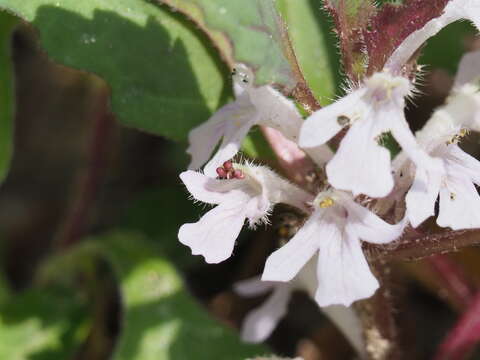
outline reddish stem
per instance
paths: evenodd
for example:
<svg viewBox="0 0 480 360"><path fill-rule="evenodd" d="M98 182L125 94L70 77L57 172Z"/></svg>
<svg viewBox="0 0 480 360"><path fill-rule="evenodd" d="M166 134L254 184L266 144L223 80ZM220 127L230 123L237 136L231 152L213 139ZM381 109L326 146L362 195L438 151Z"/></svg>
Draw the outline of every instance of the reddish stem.
<svg viewBox="0 0 480 360"><path fill-rule="evenodd" d="M426 260L435 271L435 273L438 277L445 291L447 291L452 300L462 308L465 308L470 305L475 295L475 291L473 286L461 267L448 255L437 255L426 258Z"/></svg>
<svg viewBox="0 0 480 360"><path fill-rule="evenodd" d="M75 197L71 204L57 240L59 248L65 248L72 245L84 235L85 229L89 221L88 215L97 195L106 166L107 156L114 123L114 116L109 110L109 95L106 87L102 84L100 88L97 103L94 109L94 117L91 137L89 146L87 151L88 156L86 169L80 173L76 187L76 192Z"/></svg>
<svg viewBox="0 0 480 360"><path fill-rule="evenodd" d="M478 341L480 341L480 292L478 292L473 299L468 308L453 328L447 335L442 344L440 345L434 358L436 360L458 360L465 359L471 352Z"/></svg>
<svg viewBox="0 0 480 360"><path fill-rule="evenodd" d="M278 162L285 174L285 176L295 183L301 186L308 186L312 183L308 180L312 174L315 174L316 168L313 162L297 145L297 144L285 138L282 133L275 129L267 127L261 127L261 131L277 157Z"/></svg>

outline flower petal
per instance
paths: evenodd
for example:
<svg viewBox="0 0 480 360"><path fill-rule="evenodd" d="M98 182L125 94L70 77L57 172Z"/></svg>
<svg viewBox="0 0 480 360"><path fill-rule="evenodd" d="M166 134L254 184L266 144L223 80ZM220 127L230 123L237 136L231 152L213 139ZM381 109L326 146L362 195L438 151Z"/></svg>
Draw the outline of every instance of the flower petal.
<svg viewBox="0 0 480 360"><path fill-rule="evenodd" d="M324 238L320 242L320 247L318 263L318 289L314 298L321 307L338 304L349 306L355 301L369 297L373 295L379 286L378 282L371 272L362 250L359 238L347 227L344 231L343 236L339 235L334 237Z"/></svg>
<svg viewBox="0 0 480 360"><path fill-rule="evenodd" d="M244 297L254 297L266 293L274 288L278 283L266 281L261 281L260 275L255 277L236 282L233 286L235 293L236 293Z"/></svg>
<svg viewBox="0 0 480 360"><path fill-rule="evenodd" d="M437 219L437 225L444 227L449 227L454 230L465 229L480 228L480 197L474 185L470 182L468 178L462 179L456 179L448 178L447 185L440 190L440 204L439 215Z"/></svg>
<svg viewBox="0 0 480 360"><path fill-rule="evenodd" d="M384 197L393 189L393 178L391 172L391 163L390 154L388 150L378 144L375 138L378 134L375 124L375 118L366 118L361 120L356 121L343 139L337 152L333 158L327 165L326 170L329 182L333 186L338 189L352 191L355 196L359 194L365 194L371 197Z"/></svg>
<svg viewBox="0 0 480 360"><path fill-rule="evenodd" d="M214 179L196 171L188 170L180 174L180 178L185 185L192 196L197 200L210 204L218 204L223 201L235 200L239 195L238 194L244 186L242 180L233 179L229 180L220 180ZM232 192L232 190L240 190L238 191Z"/></svg>
<svg viewBox="0 0 480 360"><path fill-rule="evenodd" d="M271 254L266 261L265 268L262 276L262 280L275 281L291 281L301 269L318 250L320 242L327 238L334 237L338 237L339 230L335 223L327 221L327 219L323 219L324 210L317 210L312 215L292 239L286 244Z"/></svg>
<svg viewBox="0 0 480 360"><path fill-rule="evenodd" d="M345 204L349 216L347 221L348 225L359 238L370 243L379 244L384 244L396 240L401 235L406 224L404 220L394 225L388 223L369 210L351 200Z"/></svg>
<svg viewBox="0 0 480 360"><path fill-rule="evenodd" d="M461 19L467 19L473 21L480 31L480 3L476 0L451 0L446 6L442 15L427 22L423 27L409 35L397 48L387 61L385 67L394 73L398 73L403 66L422 45L426 41L431 37L435 35L441 30L449 24Z"/></svg>
<svg viewBox="0 0 480 360"><path fill-rule="evenodd" d="M465 152L457 145L452 144L448 146L447 153L446 157L449 170L453 175L460 174L468 176L472 181L478 185L480 185L480 161Z"/></svg>
<svg viewBox="0 0 480 360"><path fill-rule="evenodd" d="M222 165L225 161L229 160L236 155L240 148L244 139L248 133L250 129L255 123L255 117L249 117L240 117L236 119L231 118L225 126L225 132L222 143L214 156L207 164L204 169L204 173L208 176L212 177L216 177L216 169Z"/></svg>
<svg viewBox="0 0 480 360"><path fill-rule="evenodd" d="M241 337L243 341L255 343L264 341L273 331L279 322L285 315L287 313L291 290L288 285L284 284L281 286L277 286L272 295L259 307L250 312L245 319L242 328Z"/></svg>
<svg viewBox="0 0 480 360"><path fill-rule="evenodd" d="M236 101L226 104L214 113L207 121L196 127L189 132L189 146L186 151L192 157L191 162L188 168L194 170L198 169L208 161L218 143L225 133L227 124L231 119L244 113L250 108L253 110L253 106L248 104L248 97L244 96L240 96Z"/></svg>
<svg viewBox="0 0 480 360"><path fill-rule="evenodd" d="M475 82L479 80L480 76L480 70L479 66L480 62L480 51L473 51L475 52L470 52L464 55L461 60L459 65L454 84L455 89L462 86L462 85Z"/></svg>
<svg viewBox="0 0 480 360"><path fill-rule="evenodd" d="M422 222L435 213L435 203L439 192L442 179L442 175L435 172L428 172L421 168L417 168L414 181L410 189L407 194L406 198L407 216L413 227L419 226Z"/></svg>
<svg viewBox="0 0 480 360"><path fill-rule="evenodd" d="M234 202L222 203L206 213L198 222L185 224L180 227L178 235L179 241L183 244L191 248L192 254L197 255L202 255L207 263L218 263L225 260L231 256L236 240L245 221L245 211L243 206L247 200Z"/></svg>
<svg viewBox="0 0 480 360"><path fill-rule="evenodd" d="M303 123L303 120L294 103L270 86L264 86L257 88L253 88L249 90L251 102L254 104L258 112L258 124L274 128L278 130L286 137L290 140L297 142L300 129Z"/></svg>
<svg viewBox="0 0 480 360"><path fill-rule="evenodd" d="M300 132L299 146L306 148L313 148L324 144L339 132L344 126L341 122L339 124L339 117L344 116L346 121L352 117L352 112L356 107L360 100L361 96L365 93L365 89L361 88L353 92L339 100L315 112L309 117L304 122Z"/></svg>

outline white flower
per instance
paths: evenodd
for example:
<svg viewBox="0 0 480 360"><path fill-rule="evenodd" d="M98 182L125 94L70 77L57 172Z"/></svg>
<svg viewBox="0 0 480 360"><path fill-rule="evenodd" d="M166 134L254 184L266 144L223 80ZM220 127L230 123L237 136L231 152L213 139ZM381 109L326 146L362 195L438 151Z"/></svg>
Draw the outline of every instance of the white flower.
<svg viewBox="0 0 480 360"><path fill-rule="evenodd" d="M480 52L467 54L461 62L453 90L444 106L436 110L423 129L416 133L418 141L430 155L441 160L443 165L443 171L428 170L421 167L415 167L407 161L402 165L402 175L412 178L413 183L406 197L407 215L411 223L415 227L434 214L436 199L440 196L439 215L437 219L437 224L443 227L449 227L455 230L480 227L480 198L474 184L480 185L480 162L463 151L457 144L469 130L480 131L480 97L479 86L466 81L478 81L480 74Z"/></svg>
<svg viewBox="0 0 480 360"><path fill-rule="evenodd" d="M218 263L231 256L235 241L247 218L251 228L259 223L265 222L274 205L281 202L295 206L303 210L308 211L305 204L312 199L312 196L281 178L268 168L259 166L234 164L227 162L227 168L219 168L219 174L224 175L225 171L233 174L225 179L215 179L200 173L190 170L180 174L180 178L194 198L205 203L219 205L206 213L198 222L185 224L180 227L178 235L180 242L190 247L194 255L203 255L208 263Z"/></svg>
<svg viewBox="0 0 480 360"><path fill-rule="evenodd" d="M361 247L361 240L377 244L389 243L399 237L403 230L404 222L394 225L390 225L368 210L355 202L350 194L336 190L329 190L319 194L313 204L314 212L300 230L288 243L271 255L267 260L262 279L266 281L290 281L310 259L318 252L318 263L317 267L318 287L314 298L321 307L340 303L347 306L357 300L369 297L374 294L379 285L369 268Z"/></svg>
<svg viewBox="0 0 480 360"><path fill-rule="evenodd" d="M220 108L209 120L192 130L189 134L189 145L187 152L193 157L188 169L198 169L209 160L218 143L222 139L219 149L213 157L204 168L204 173L209 176L215 176L215 170L224 162L230 159L238 152L245 137L253 125L262 125L274 128L282 132L284 136L293 141L297 140L300 127L303 121L293 102L289 100L270 86L253 87L253 76L250 70L242 65L238 65L234 71L233 75L236 97L235 101Z"/></svg>
<svg viewBox="0 0 480 360"><path fill-rule="evenodd" d="M316 112L305 121L300 134L300 146L307 148L313 148L324 144L346 126L351 125L332 160L328 164L326 168L328 179L331 185L338 189L352 191L354 195L365 194L371 197L384 197L392 190L394 184L391 172L391 165L390 152L384 147L380 145L381 136L390 131L404 150L416 163L420 163L428 168L434 165L432 160L421 150L409 128L404 115L405 97L411 93L411 86L408 79L401 77L394 77L385 72L375 74L364 81L364 85L340 100Z"/></svg>
<svg viewBox="0 0 480 360"><path fill-rule="evenodd" d="M315 265L312 258L293 280L287 283L278 282L262 281L257 277L249 279L239 282L234 285L235 292L245 297L253 297L265 294L271 291L271 293L263 304L249 312L244 320L242 327L241 336L244 341L256 343L261 342L267 339L276 327L280 320L286 315L290 299L293 292L297 290L304 291L313 298L317 283L315 271ZM353 308L340 305L333 305L319 309L337 326L357 352L361 358L365 358L365 344L363 336L362 327L359 319Z"/></svg>
<svg viewBox="0 0 480 360"><path fill-rule="evenodd" d="M435 35L446 26L460 19L466 19L472 21L480 30L480 1L476 0L450 0L446 6L442 15L429 21L420 29L410 34L394 52L387 62L385 68L395 73L399 73L401 69L421 46L426 41L431 37Z"/></svg>

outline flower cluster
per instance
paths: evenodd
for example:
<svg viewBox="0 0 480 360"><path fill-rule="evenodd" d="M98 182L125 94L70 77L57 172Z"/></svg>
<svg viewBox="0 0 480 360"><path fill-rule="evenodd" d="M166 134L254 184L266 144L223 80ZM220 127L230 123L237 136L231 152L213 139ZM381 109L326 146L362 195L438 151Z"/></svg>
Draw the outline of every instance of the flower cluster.
<svg viewBox="0 0 480 360"><path fill-rule="evenodd" d="M451 22L464 18L480 26L480 3L474 0L452 0L446 7L444 13L407 37L386 62L384 69L365 79L341 99L303 119L294 103L270 86L254 87L253 75L247 67L240 65L233 72L236 100L219 109L208 121L191 131L189 152L193 158L189 169L179 176L193 197L201 202L217 205L195 223L182 225L178 239L210 263L218 263L230 257L237 238L246 219L250 227L266 222L275 204L284 203L299 209L308 217L300 230L283 246L271 254L267 260L261 278L238 286L238 291L246 296L274 290L264 305L250 314L245 323L244 338L258 342L269 334L286 311L289 294L295 288L305 288L328 315L332 305L350 306L354 301L372 296L379 286L362 250L362 243L385 244L399 238L407 224L416 227L435 213L435 203L439 197L438 226L460 229L480 227L480 198L474 184L480 185L480 163L461 149L457 143L470 131L480 131L480 52L467 54L461 62L453 90L445 105L436 110L424 128L413 135L404 116L405 101L415 92L413 82L405 73L405 64L425 41ZM328 158L311 156L319 168L325 167L326 180L317 193L310 193L287 181L267 167L232 161L249 130L256 125L274 128L308 154L329 154ZM401 202L406 203L406 210L389 223L380 217L384 212L378 210L386 204L394 205ZM390 152L383 144L383 137L391 133L403 150L392 162ZM335 153L328 150L328 142L334 138L341 141ZM348 337L360 347L358 337L345 328ZM313 268L313 274L306 283L304 274ZM212 155L220 140L218 150ZM203 173L198 171L204 164Z"/></svg>

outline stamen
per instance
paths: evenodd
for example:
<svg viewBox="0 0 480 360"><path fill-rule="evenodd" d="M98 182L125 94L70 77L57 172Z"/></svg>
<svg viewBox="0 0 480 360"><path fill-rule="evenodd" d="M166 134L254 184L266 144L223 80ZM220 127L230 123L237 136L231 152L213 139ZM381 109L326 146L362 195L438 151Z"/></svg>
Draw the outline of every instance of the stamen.
<svg viewBox="0 0 480 360"><path fill-rule="evenodd" d="M217 174L219 178L225 178L227 177L227 173L225 169L221 167L218 167L216 170Z"/></svg>
<svg viewBox="0 0 480 360"><path fill-rule="evenodd" d="M319 208L327 208L333 206L335 202L334 201L331 197L328 197L326 198L320 202L319 206L321 207Z"/></svg>
<svg viewBox="0 0 480 360"><path fill-rule="evenodd" d="M451 139L446 142L447 145L458 144L461 140L464 137L469 134L469 129L464 128L460 130L459 133L454 135Z"/></svg>
<svg viewBox="0 0 480 360"><path fill-rule="evenodd" d="M233 177L237 179L244 179L245 177L244 173L240 170L239 171L238 169L233 171Z"/></svg>
<svg viewBox="0 0 480 360"><path fill-rule="evenodd" d="M229 171L233 169L233 165L231 161L230 160L223 163L223 168L227 171Z"/></svg>
<svg viewBox="0 0 480 360"><path fill-rule="evenodd" d="M240 180L245 178L245 175L242 170L234 168L232 161L228 161L224 162L222 166L217 168L216 170L218 177L216 178L221 179L227 179L225 180L234 179L240 179Z"/></svg>
<svg viewBox="0 0 480 360"><path fill-rule="evenodd" d="M452 201L456 199L456 194L454 193L450 193L450 198Z"/></svg>

